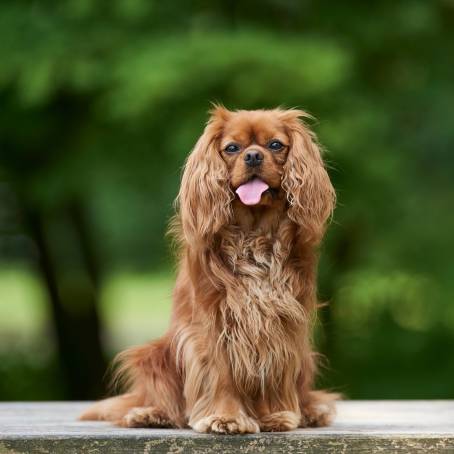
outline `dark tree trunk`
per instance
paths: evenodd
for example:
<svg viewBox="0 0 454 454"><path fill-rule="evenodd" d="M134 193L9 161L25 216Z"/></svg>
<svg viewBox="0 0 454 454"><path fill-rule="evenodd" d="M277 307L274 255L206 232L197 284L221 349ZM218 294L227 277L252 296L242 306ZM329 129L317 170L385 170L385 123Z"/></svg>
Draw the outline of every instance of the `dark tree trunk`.
<svg viewBox="0 0 454 454"><path fill-rule="evenodd" d="M57 343L57 351L62 374L65 380L69 399L90 399L102 396L102 380L106 367L106 361L102 351L100 336L100 324L97 309L97 290L99 282L99 275L94 253L87 227L80 204L73 202L64 211L66 229L60 239L52 237L52 242L48 231L52 220L47 220L39 210L29 207L25 209L28 228L38 250L39 256L38 264L40 273L45 284L51 305ZM78 250L79 254L57 254L57 241L71 242L71 251Z"/></svg>

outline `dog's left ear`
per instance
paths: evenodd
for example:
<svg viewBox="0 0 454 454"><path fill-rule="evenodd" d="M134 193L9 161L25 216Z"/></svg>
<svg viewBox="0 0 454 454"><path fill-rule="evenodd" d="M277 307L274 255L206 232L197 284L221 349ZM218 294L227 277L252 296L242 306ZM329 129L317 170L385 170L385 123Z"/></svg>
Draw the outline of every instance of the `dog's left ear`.
<svg viewBox="0 0 454 454"><path fill-rule="evenodd" d="M336 196L322 158L315 134L303 123L302 118L310 118L310 115L300 110L289 110L281 112L281 117L288 130L291 140L289 154L285 165L282 186L286 192L289 203L288 217L304 230L307 241L318 243L321 239L325 230L325 226L334 209Z"/></svg>
<svg viewBox="0 0 454 454"><path fill-rule="evenodd" d="M193 247L209 245L211 239L224 225L228 224L231 217L231 209L230 202L234 198L229 186L229 177L226 165L219 153L219 140L223 127L231 112L221 106L215 106L210 112L211 116L202 135L197 142L187 160L184 168L178 200L182 232L187 242Z"/></svg>

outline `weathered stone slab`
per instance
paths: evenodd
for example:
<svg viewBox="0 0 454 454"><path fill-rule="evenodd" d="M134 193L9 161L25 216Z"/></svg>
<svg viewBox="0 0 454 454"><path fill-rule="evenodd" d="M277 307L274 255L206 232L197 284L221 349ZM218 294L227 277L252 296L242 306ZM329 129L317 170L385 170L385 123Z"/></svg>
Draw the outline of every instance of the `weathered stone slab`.
<svg viewBox="0 0 454 454"><path fill-rule="evenodd" d="M76 420L77 416L88 404L63 402L45 403L0 403L0 453L110 453L114 454L124 452L157 453L259 453L267 452L280 453L304 453L407 452L454 452L454 401L347 401L338 403L338 416L332 427L316 429L302 429L288 433L267 433L243 436L203 435L187 430L153 429L123 429L101 422L82 422Z"/></svg>

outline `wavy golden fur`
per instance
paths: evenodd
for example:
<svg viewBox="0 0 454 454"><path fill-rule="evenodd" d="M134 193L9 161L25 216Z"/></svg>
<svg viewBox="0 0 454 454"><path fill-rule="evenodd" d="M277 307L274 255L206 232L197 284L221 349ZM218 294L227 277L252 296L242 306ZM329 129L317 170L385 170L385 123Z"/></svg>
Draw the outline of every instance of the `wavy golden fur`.
<svg viewBox="0 0 454 454"><path fill-rule="evenodd" d="M186 162L177 203L177 214L171 229L180 248L179 271L173 297L174 302L170 328L162 338L143 346L132 348L119 355L119 374L127 378L128 393L96 403L82 415L82 419L104 419L129 427L191 427L198 432L245 433L289 430L299 427L327 425L333 417L335 394L312 390L317 361L311 345L311 334L317 302L316 297L317 250L335 203L335 194L324 165L315 136L301 120L309 115L300 110L229 111L219 106L214 108L206 128ZM270 188L262 193L258 203L251 205L242 202L234 191L257 177ZM252 151L258 161L251 165L248 155Z"/></svg>

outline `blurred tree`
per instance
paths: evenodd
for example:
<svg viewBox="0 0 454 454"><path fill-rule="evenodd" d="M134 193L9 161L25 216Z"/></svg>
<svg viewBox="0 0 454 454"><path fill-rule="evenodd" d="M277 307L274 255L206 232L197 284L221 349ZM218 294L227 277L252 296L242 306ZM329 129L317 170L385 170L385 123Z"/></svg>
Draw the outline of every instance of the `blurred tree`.
<svg viewBox="0 0 454 454"><path fill-rule="evenodd" d="M322 314L328 333L322 345L338 375L327 373L326 384L349 383L350 396L368 396L376 390L381 397L424 388L423 396L454 396L452 384L438 385L421 366L419 359L442 355L435 369L441 377L451 369L443 346L453 344L454 313L447 302L454 296L454 270L450 264L451 237L454 226L452 176L454 131L451 126L454 101L453 68L446 61L453 52L454 5L450 0L385 2L279 1L154 2L147 0L65 0L59 1L4 0L0 6L0 136L0 168L2 177L17 193L28 231L40 251L40 268L53 310L60 355L72 396L94 396L103 364L96 304L100 277L118 267L158 267L168 262L163 235L179 179L178 171L189 149L199 135L210 101L222 101L230 108L257 108L281 105L306 107L321 120L315 129L330 152L327 157L340 202L324 249L320 280L322 299L332 302ZM372 373L376 388L366 386ZM400 307L407 307L408 318Z"/></svg>
<svg viewBox="0 0 454 454"><path fill-rule="evenodd" d="M25 147L15 148L7 133L3 136L3 167L10 182L18 195L19 210L23 219L23 227L32 240L38 253L37 270L41 276L47 290L54 320L56 337L58 344L57 352L62 375L65 380L67 396L73 399L82 399L96 396L102 392L102 379L107 364L102 351L97 303L100 272L93 241L81 197L71 191L51 199L52 203L43 202L27 185L42 172L46 172L61 159L65 149L65 144L77 137L78 125L76 115L65 112L69 121L69 127L53 129ZM63 99L54 106L49 106L48 116L56 118L57 125L64 118L61 114L62 104L66 104Z"/></svg>

